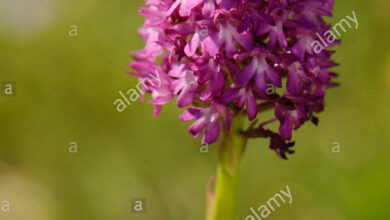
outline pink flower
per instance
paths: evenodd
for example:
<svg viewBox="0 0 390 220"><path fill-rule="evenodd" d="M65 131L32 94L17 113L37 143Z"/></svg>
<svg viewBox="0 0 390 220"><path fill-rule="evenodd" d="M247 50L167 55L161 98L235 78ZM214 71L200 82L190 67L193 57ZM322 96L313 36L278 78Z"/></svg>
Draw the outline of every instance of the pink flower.
<svg viewBox="0 0 390 220"><path fill-rule="evenodd" d="M244 134L250 137L267 137L271 140L270 148L283 158L291 152L293 132L308 121L319 122L315 115L323 111L327 88L337 85L332 80L337 76L328 69L336 65L329 59L333 53L327 50L317 53L313 51L312 44L318 33L323 33L330 29L324 20L324 16L332 16L333 0L279 0L259 1L237 0L146 0L146 7L141 7L140 14L145 17L145 22L139 33L146 44L144 49L131 53L134 59L129 65L136 71L128 71L143 82L142 91L151 93L153 98L147 102L155 105L155 115L159 114L162 106L177 97L177 106L181 108L189 107L179 118L184 121L196 120L188 130L195 137L199 137L204 130L203 143L210 144L217 141L222 127L229 130L234 116L245 110L248 118L253 124ZM274 118L268 121L262 117L262 111L274 108ZM266 125L274 122L280 122L278 132L269 130ZM256 119L265 121L256 127ZM155 78L149 79L152 73L158 73ZM268 94L271 85L272 94Z"/></svg>

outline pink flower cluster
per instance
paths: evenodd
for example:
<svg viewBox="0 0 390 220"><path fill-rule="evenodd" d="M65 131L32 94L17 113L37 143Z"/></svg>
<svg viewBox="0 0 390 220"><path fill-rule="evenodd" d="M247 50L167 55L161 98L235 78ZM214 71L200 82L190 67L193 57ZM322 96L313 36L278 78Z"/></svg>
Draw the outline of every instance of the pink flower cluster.
<svg viewBox="0 0 390 220"><path fill-rule="evenodd" d="M146 82L142 88L144 93L151 93L152 99L147 102L155 106L154 116L159 115L162 106L177 97L177 105L181 108L190 106L179 118L184 121L196 120L188 130L195 137L199 137L204 130L203 143L210 144L218 140L221 129L230 129L234 114L238 114L242 110L247 112L249 120L262 119L263 106L271 106L275 114L275 118L263 123L258 127L253 126L242 134L251 137L270 137L270 149L276 151L279 156L286 159L286 153L292 153L292 131L298 129L305 121L312 121L316 124L319 120L313 115L323 110L326 89L336 84L330 81L337 75L328 70L336 64L329 59L333 52L326 49L318 54L311 49L317 33L323 33L330 29L323 19L324 16L332 16L333 0L146 0L147 7L142 7L139 12L146 20L139 32L146 44L144 49L131 53L134 59L130 65L134 70L128 72ZM159 86L144 79L150 74L157 72L162 80ZM270 131L265 124L280 121L279 131ZM268 93L269 88L276 92Z"/></svg>

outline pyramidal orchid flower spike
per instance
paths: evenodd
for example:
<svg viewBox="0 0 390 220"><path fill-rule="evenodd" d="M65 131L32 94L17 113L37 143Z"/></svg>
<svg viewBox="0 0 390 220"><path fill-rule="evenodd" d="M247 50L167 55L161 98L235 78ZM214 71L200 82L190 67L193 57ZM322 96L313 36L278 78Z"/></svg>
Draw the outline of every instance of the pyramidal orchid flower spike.
<svg viewBox="0 0 390 220"><path fill-rule="evenodd" d="M234 219L234 211L225 211L230 208L234 210L234 202L226 202L235 198L234 189L239 168L236 161L232 164L231 159L240 159L244 152L247 138L270 138L269 147L284 159L293 152L293 132L306 122L310 121L317 125L318 121L317 114L323 111L326 89L338 85L332 81L337 75L328 69L336 65L330 58L333 52L328 49L316 53L312 46L318 36L331 28L324 20L324 16L332 17L333 0L146 0L146 7L141 7L139 12L145 19L145 23L139 30L140 35L146 43L144 49L130 53L134 60L129 64L132 69L129 73L137 77L143 82L142 89L143 93L151 93L151 99L147 101L155 107L154 116L158 116L163 105L176 98L177 106L185 109L179 118L183 121L193 121L188 132L197 138L203 135L202 143L208 145L217 141L221 143L219 149L220 154L215 196L210 188L208 219L216 219L227 220ZM251 125L247 128L243 128L243 114L247 115ZM274 118L265 118L262 113L268 110L274 110ZM273 131L266 126L272 123L278 123L279 129ZM226 193L224 187L234 192ZM336 45L340 42L336 41L331 45Z"/></svg>

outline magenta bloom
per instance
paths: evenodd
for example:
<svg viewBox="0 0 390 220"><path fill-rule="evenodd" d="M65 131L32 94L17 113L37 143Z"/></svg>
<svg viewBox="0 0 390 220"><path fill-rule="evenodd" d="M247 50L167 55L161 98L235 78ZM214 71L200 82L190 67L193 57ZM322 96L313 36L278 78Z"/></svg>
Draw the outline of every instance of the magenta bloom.
<svg viewBox="0 0 390 220"><path fill-rule="evenodd" d="M306 121L319 122L315 115L324 110L324 101L327 88L336 86L331 80L337 76L328 69L336 65L330 59L333 52L326 49L317 54L313 48L313 42L317 40L317 33L323 33L330 28L324 21L323 16L332 16L333 0L158 0L146 0L147 7L142 7L140 13L146 20L139 33L146 43L145 49L131 53L134 59L129 65L136 71L128 71L144 82L142 90L152 94L152 99L147 101L155 106L155 117L159 114L162 106L177 97L177 106L181 108L189 107L179 118L184 121L195 121L188 131L196 138L203 134L203 144L210 144L218 140L220 133L223 129L229 130L234 116L243 110L247 115L249 120L254 122L253 126L241 133L250 137L270 137L270 148L283 158L293 152L292 132L302 126ZM274 108L274 118L267 119L262 116L262 112ZM272 131L265 126L274 122L280 122L278 131ZM265 122L256 127L258 121Z"/></svg>

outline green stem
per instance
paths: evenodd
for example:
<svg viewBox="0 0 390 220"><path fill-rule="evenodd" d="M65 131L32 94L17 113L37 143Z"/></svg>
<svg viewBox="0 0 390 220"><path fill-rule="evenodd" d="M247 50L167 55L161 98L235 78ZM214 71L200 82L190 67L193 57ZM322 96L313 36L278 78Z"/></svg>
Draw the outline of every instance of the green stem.
<svg viewBox="0 0 390 220"><path fill-rule="evenodd" d="M246 138L239 134L242 127L243 117L233 119L234 124L233 124L230 132L224 132L219 148L219 162L217 170L217 174L215 188L215 195L209 195L209 202L207 220L234 220L235 218L237 194L239 184L241 164L246 144Z"/></svg>

